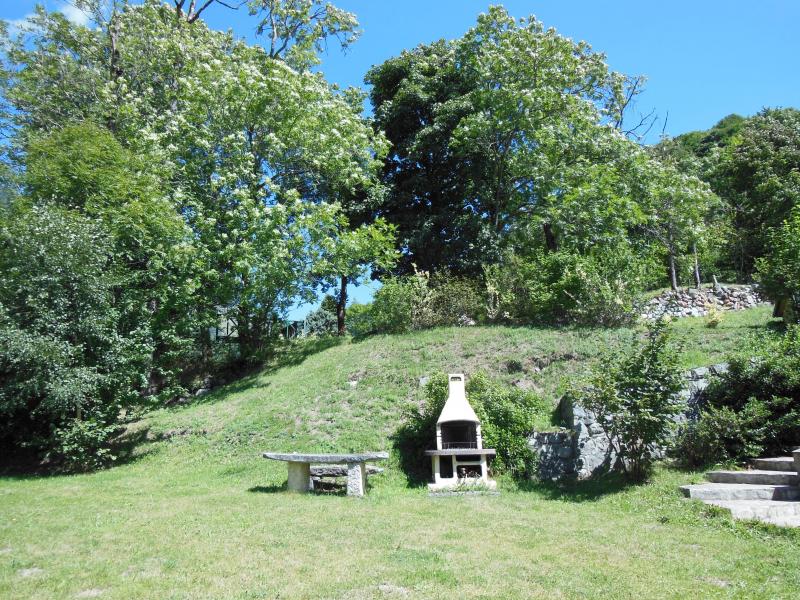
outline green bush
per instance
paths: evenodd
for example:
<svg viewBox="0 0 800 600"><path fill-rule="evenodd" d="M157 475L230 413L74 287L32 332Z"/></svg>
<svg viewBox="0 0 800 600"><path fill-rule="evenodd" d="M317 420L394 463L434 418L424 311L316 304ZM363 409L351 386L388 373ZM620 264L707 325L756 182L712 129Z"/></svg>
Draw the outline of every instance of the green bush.
<svg viewBox="0 0 800 600"><path fill-rule="evenodd" d="M654 460L662 448L668 447L674 424L674 417L681 411L682 405L677 393L682 389L682 380L678 366L678 352L671 339L669 326L666 321L657 321L651 325L646 341L638 343L633 350L620 358L612 359L595 368L588 386L572 392L574 401L595 413L618 459L616 467L622 470L633 480L643 480L649 475Z"/></svg>
<svg viewBox="0 0 800 600"><path fill-rule="evenodd" d="M697 424L686 428L680 437L677 454L687 465L696 466L723 461L742 461L750 457L762 455L775 456L788 453L800 443L800 326L791 326L784 335L770 334L751 339L738 354L730 359L729 370L710 385L706 393L707 404Z"/></svg>
<svg viewBox="0 0 800 600"><path fill-rule="evenodd" d="M634 301L641 288L638 263L629 251L607 251L601 256L585 256L572 252L541 252L529 258L510 256L503 264L487 268L488 292L495 298L489 312L499 320L526 323L571 323L610 326L630 322L634 316Z"/></svg>
<svg viewBox="0 0 800 600"><path fill-rule="evenodd" d="M326 296L319 308L306 316L304 323L304 327L306 335L321 336L337 334L337 319L335 301L331 296Z"/></svg>
<svg viewBox="0 0 800 600"><path fill-rule="evenodd" d="M370 333L400 333L440 326L463 325L482 321L485 316L485 301L482 282L441 273L432 276L419 271L415 275L387 280L375 294L374 300L368 307L368 316L360 313L356 317L355 330L351 325L354 316L349 314L349 326L352 331L366 331Z"/></svg>
<svg viewBox="0 0 800 600"><path fill-rule="evenodd" d="M530 392L503 386L491 380L483 373L478 373L468 379L466 386L467 397L481 422L484 447L496 449L497 453L493 465L495 472L506 472L517 478L531 477L536 469L535 456L528 446L528 437L536 428L548 425L552 407L543 399ZM411 481L420 482L429 479L431 474L431 460L423 454L425 449L435 448L436 422L446 401L448 393L448 376L441 373L432 376L426 386L426 401L422 407L407 414L402 425L395 434L393 439L400 456L402 467Z"/></svg>
<svg viewBox="0 0 800 600"><path fill-rule="evenodd" d="M711 464L722 463L739 460L743 457L760 455L763 450L762 442L766 426L767 409L763 403L757 400L750 399L739 412L725 406L719 408L711 406L704 410L699 420L680 427L671 455L683 466L695 468Z"/></svg>
<svg viewBox="0 0 800 600"><path fill-rule="evenodd" d="M102 438L116 422L122 408L140 399L139 391L146 386L153 346L146 333L138 330L125 334L124 317L115 302L119 274L112 260L111 242L100 226L81 216L55 207L40 206L33 210L15 211L0 228L0 444L12 450L32 450L56 464L92 466L104 462L106 453L100 449ZM75 446L88 436L95 441L79 453Z"/></svg>

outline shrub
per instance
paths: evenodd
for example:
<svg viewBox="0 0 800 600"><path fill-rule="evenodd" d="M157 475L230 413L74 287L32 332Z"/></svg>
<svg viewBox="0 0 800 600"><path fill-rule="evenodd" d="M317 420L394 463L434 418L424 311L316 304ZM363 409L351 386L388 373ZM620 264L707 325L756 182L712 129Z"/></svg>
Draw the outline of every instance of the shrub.
<svg viewBox="0 0 800 600"><path fill-rule="evenodd" d="M683 466L694 468L716 463L738 460L743 457L759 455L763 449L762 443L768 412L764 404L756 400L751 400L744 405L741 411L735 411L728 407L709 407L704 411L698 421L689 423L681 427L671 454Z"/></svg>
<svg viewBox="0 0 800 600"><path fill-rule="evenodd" d="M356 326L356 330L367 329L371 333L399 333L439 326L460 325L482 321L485 315L485 309L481 283L476 280L441 273L431 276L424 272L418 272L411 276L389 279L376 293L373 301L369 306L369 316L359 315L361 321Z"/></svg>
<svg viewBox="0 0 800 600"><path fill-rule="evenodd" d="M337 316L335 310L335 300L330 296L326 296L319 308L306 316L304 323L304 327L306 335L321 336L337 334ZM329 299L333 300L334 309L331 310L331 302Z"/></svg>
<svg viewBox="0 0 800 600"><path fill-rule="evenodd" d="M468 399L481 422L484 446L497 449L497 453L493 465L495 471L506 472L517 478L530 477L535 471L535 456L527 444L528 437L537 427L548 423L551 408L546 401L530 392L503 386L491 380L483 373L477 373L467 381L466 388ZM446 374L437 374L431 377L426 387L426 401L422 407L407 414L402 425L394 436L395 447L399 450L402 467L412 481L423 481L430 477L430 458L424 455L425 450L434 447L437 421L448 395L448 379Z"/></svg>
<svg viewBox="0 0 800 600"><path fill-rule="evenodd" d="M678 352L671 340L668 322L662 320L651 324L646 341L639 344L627 355L606 362L594 369L589 385L572 393L577 402L595 413L618 459L616 467L622 469L632 480L644 480L649 474L654 460L662 448L667 447L674 424L674 416L680 412L682 405L678 397L682 382L678 366Z"/></svg>
<svg viewBox="0 0 800 600"><path fill-rule="evenodd" d="M571 323L610 326L632 321L634 301L640 289L637 262L628 251L607 251L601 256L585 256L572 252L542 252L529 258L510 256L504 264L487 268L487 286L489 295L490 315L496 315L501 319L525 323Z"/></svg>
<svg viewBox="0 0 800 600"><path fill-rule="evenodd" d="M697 425L687 428L681 436L678 454L686 453L686 464L694 466L725 460L741 461L749 457L763 454L773 456L787 453L800 443L800 326L791 326L784 335L768 334L755 338L744 344L744 349L730 359L729 370L710 385L706 393L707 404Z"/></svg>
<svg viewBox="0 0 800 600"><path fill-rule="evenodd" d="M125 334L124 318L114 300L119 274L113 262L110 240L101 227L78 215L58 208L41 206L35 209L16 211L0 229L0 443L10 448L32 450L56 463L61 460L68 466L91 466L105 462L106 454L101 447L107 433L117 420L122 408L140 399L139 390L145 387L153 349L146 332L139 329ZM91 438L92 442L79 452L77 446Z"/></svg>

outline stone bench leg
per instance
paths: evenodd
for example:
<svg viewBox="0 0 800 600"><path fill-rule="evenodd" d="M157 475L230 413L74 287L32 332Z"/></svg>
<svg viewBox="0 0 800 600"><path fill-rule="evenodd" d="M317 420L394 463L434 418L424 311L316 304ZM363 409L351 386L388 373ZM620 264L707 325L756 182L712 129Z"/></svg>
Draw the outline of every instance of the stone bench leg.
<svg viewBox="0 0 800 600"><path fill-rule="evenodd" d="M799 478L800 476L800 450L795 450L793 453L794 464L794 468L798 475Z"/></svg>
<svg viewBox="0 0 800 600"><path fill-rule="evenodd" d="M288 464L288 490L293 492L306 493L311 489L311 484L310 463L289 461Z"/></svg>
<svg viewBox="0 0 800 600"><path fill-rule="evenodd" d="M363 463L347 463L347 496L362 496L365 494L367 479L366 465Z"/></svg>

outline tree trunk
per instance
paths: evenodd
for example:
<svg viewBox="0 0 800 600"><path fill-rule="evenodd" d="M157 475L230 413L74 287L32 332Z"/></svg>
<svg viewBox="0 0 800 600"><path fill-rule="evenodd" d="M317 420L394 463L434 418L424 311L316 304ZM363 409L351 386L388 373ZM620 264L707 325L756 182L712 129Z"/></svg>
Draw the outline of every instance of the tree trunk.
<svg viewBox="0 0 800 600"><path fill-rule="evenodd" d="M669 250L668 255L668 268L671 286L672 290L677 292L678 288L678 284L676 268L674 252L671 250Z"/></svg>
<svg viewBox="0 0 800 600"><path fill-rule="evenodd" d="M552 228L551 224L547 222L543 224L543 229L545 240L546 246L549 251L554 252L558 250L558 246L556 238Z"/></svg>
<svg viewBox="0 0 800 600"><path fill-rule="evenodd" d="M346 325L345 321L346 313L347 289L347 282L348 278L342 275L341 280L340 289L337 301L337 332L340 337L346 334Z"/></svg>
<svg viewBox="0 0 800 600"><path fill-rule="evenodd" d="M699 264L697 250L696 245L694 242L692 245L692 249L694 260L694 271L695 287L700 290L701 284L701 280Z"/></svg>

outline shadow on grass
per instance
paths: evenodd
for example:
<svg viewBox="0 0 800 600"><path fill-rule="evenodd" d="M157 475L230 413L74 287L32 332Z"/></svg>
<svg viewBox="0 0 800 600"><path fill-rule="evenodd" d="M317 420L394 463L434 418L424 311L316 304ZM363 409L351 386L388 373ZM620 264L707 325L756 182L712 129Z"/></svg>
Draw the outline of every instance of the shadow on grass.
<svg viewBox="0 0 800 600"><path fill-rule="evenodd" d="M279 485L255 486L248 489L247 491L251 493L260 493L269 494L286 492L288 490L286 481L285 483Z"/></svg>
<svg viewBox="0 0 800 600"><path fill-rule="evenodd" d="M579 503L596 501L604 497L622 492L636 486L638 484L618 473L611 473L592 479L584 481L576 481L561 483L522 481L518 483L518 490L538 494L549 500L554 500Z"/></svg>
<svg viewBox="0 0 800 600"><path fill-rule="evenodd" d="M35 452L16 451L0 453L0 476L14 479L49 478L69 475L98 473L116 467L134 463L156 451L151 443L165 438L155 438L149 435L149 427L133 431L126 430L112 440L109 446L111 453L117 458L103 467L86 471L68 472L63 469L61 464L43 462ZM146 444L148 445L143 451L142 447Z"/></svg>
<svg viewBox="0 0 800 600"><path fill-rule="evenodd" d="M268 388L271 383L259 381L264 375L271 374L283 368L300 365L311 356L340 345L348 338L332 336L319 338L289 341L274 349L270 355L261 362L254 364L237 366L226 376L234 381L223 385L202 396L189 398L184 401L172 404L172 408L179 410L188 407L214 403L230 395L246 391L255 388Z"/></svg>

